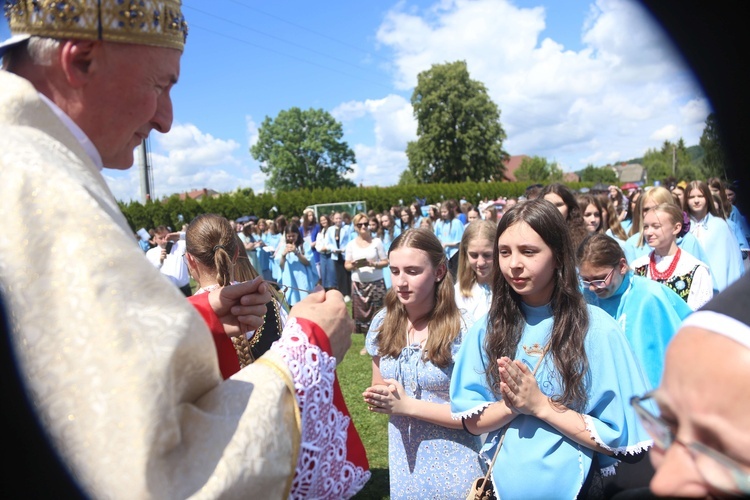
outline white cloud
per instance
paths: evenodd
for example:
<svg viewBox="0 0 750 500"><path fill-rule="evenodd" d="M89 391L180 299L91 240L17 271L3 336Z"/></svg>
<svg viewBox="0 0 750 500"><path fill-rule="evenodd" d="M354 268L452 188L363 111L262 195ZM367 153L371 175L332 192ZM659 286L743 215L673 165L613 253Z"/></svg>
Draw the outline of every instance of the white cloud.
<svg viewBox="0 0 750 500"><path fill-rule="evenodd" d="M689 101L684 106L679 109L685 122L689 124L699 125L702 129L705 125L705 121L710 111L710 106L708 102L705 98L697 98Z"/></svg>
<svg viewBox="0 0 750 500"><path fill-rule="evenodd" d="M392 185L396 183L401 172L406 168L407 162L405 151L408 141L416 139L416 124L410 102L398 95L392 94L378 100L354 101L344 102L332 111L332 115L345 124L365 118L372 121L375 145L355 144L353 148L357 159L357 164L353 166L353 172L348 177L358 184L371 185Z"/></svg>
<svg viewBox="0 0 750 500"><path fill-rule="evenodd" d="M411 89L416 83L417 74L435 64L465 59L472 78L485 83L492 98L501 109L501 121L508 136L505 147L512 154L542 155L574 169L581 169L587 162L624 160L641 155L647 148L659 144L651 133L673 123L673 133L682 132L688 145L697 143L700 132L693 124L704 121L708 110L707 102L672 46L642 6L633 0L597 0L581 28L582 50L572 50L545 35L545 11L543 7L520 8L505 0L444 0L422 11L400 4L387 14L377 33L378 43L392 54L393 85L401 89Z"/></svg>
<svg viewBox="0 0 750 500"><path fill-rule="evenodd" d="M252 147L258 142L259 138L259 130L257 125L253 119L251 115L246 115L246 123L248 139L248 148Z"/></svg>
<svg viewBox="0 0 750 500"><path fill-rule="evenodd" d="M653 132L650 137L657 141L676 141L679 137L679 129L675 125L671 124L659 129Z"/></svg>
<svg viewBox="0 0 750 500"><path fill-rule="evenodd" d="M394 93L372 97L362 96L337 106L331 113L344 124L347 138L358 159L350 178L367 185L392 185L406 166L405 144L416 138L416 125L408 99L419 73L438 63L466 60L471 77L484 83L501 110L501 122L507 134L505 149L512 154L540 155L557 162L566 170L578 170L590 162L596 165L638 157L651 147L659 147L665 138L673 140L683 137L687 145L698 143L710 105L679 56L637 0L596 0L578 29L583 47L567 47L547 31L548 14L544 7L524 8L505 0L437 0L425 9L402 0L385 15L375 35L379 56L391 73ZM175 125L169 134L153 138L155 191L158 196L205 187L228 192L240 187L263 186L266 178L247 151L258 139L258 123L248 114L239 138L217 137L189 123ZM118 199L139 199L137 168L126 172L107 174L109 184Z"/></svg>
<svg viewBox="0 0 750 500"><path fill-rule="evenodd" d="M241 149L239 143L231 139L225 140L203 132L194 125L189 124L175 124L168 134L156 134L152 137L150 158L153 178L152 198L156 199L173 194L206 188L222 192L229 192L241 187L250 187L261 192L265 177L260 171L256 163L252 161L246 150ZM139 168L135 166L126 172L105 171L105 177L116 198L126 201L133 200L141 201ZM248 122L248 131L250 131L251 118ZM259 176L263 176L263 180L259 181Z"/></svg>

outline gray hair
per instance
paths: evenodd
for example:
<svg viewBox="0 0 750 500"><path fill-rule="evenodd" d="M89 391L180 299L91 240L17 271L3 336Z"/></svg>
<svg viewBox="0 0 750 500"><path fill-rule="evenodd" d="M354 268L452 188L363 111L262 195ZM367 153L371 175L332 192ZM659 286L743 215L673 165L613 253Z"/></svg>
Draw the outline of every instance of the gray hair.
<svg viewBox="0 0 750 500"><path fill-rule="evenodd" d="M62 42L61 40L52 38L36 36L31 36L27 42L20 45L9 50L3 55L2 66L5 69L10 70L13 64L19 61L25 57L29 59L32 64L40 66L50 66L53 60L54 54L59 48Z"/></svg>

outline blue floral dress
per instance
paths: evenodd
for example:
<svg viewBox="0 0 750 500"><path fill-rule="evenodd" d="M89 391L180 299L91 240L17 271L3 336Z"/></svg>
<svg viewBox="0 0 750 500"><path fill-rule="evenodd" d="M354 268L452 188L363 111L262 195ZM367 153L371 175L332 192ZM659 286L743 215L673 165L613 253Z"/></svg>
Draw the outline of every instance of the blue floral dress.
<svg viewBox="0 0 750 500"><path fill-rule="evenodd" d="M391 415L389 422L389 451L390 497L394 499L465 499L474 478L484 474L478 452L481 446L480 438L469 434L463 430L451 429L409 417ZM405 346L398 358L380 357L380 371L384 379L394 378L401 383L409 397L436 403L449 404L449 392L453 363L445 368L440 368L431 363L422 361L422 350L419 344ZM372 321L366 340L367 352L373 356L378 356L378 330L385 317L385 310L381 310ZM458 352L463 334L463 330L452 346L453 356Z"/></svg>

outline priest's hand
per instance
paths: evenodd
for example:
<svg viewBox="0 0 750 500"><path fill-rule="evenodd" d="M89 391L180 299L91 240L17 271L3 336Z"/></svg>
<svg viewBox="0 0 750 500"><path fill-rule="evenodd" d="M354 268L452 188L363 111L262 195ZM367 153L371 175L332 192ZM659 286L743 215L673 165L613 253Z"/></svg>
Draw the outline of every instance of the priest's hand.
<svg viewBox="0 0 750 500"><path fill-rule="evenodd" d="M315 323L326 333L331 345L332 352L338 363L342 361L352 342L351 336L355 326L353 321L349 315L341 293L337 290L332 290L325 292L323 288L318 286L319 290L311 293L304 299L293 306L290 312L290 317L299 317Z"/></svg>
<svg viewBox="0 0 750 500"><path fill-rule="evenodd" d="M208 300L211 307L222 323L226 334L230 336L235 336L256 330L263 324L266 311L266 305L271 299L270 287L259 277L251 281L219 288L210 292Z"/></svg>

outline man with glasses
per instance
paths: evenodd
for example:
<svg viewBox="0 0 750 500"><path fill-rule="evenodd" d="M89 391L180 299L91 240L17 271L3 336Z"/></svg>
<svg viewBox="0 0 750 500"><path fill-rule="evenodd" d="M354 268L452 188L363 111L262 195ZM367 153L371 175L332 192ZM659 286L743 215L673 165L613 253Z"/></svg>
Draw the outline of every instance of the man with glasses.
<svg viewBox="0 0 750 500"><path fill-rule="evenodd" d="M707 497L750 496L750 338L750 309L747 304L750 293L750 276L746 275L686 320L668 347L662 384L657 389L631 401L644 425L654 439L655 446L650 453L656 471L650 486L655 495L676 497Z"/></svg>

